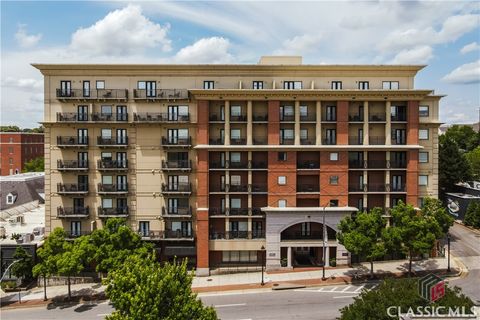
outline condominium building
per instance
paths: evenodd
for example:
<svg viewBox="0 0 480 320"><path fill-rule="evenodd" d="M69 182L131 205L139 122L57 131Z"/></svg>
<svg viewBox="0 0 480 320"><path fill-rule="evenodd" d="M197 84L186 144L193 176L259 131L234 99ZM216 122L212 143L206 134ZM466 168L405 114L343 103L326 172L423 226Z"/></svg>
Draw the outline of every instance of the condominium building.
<svg viewBox="0 0 480 320"><path fill-rule="evenodd" d="M303 65L301 57L263 57L257 65L92 65L34 64L44 74L45 86L46 233L59 226L76 236L101 228L108 217L122 217L147 240L157 244L162 260L186 256L197 267L197 274L208 274L211 269L226 266L259 265L265 256L268 269L330 262L334 258L337 264L347 264L349 254L335 239L340 220L358 210L380 207L387 211L400 200L419 207L424 197L436 197L438 192L438 110L441 97L430 90L414 89L414 76L425 66L409 65Z"/></svg>

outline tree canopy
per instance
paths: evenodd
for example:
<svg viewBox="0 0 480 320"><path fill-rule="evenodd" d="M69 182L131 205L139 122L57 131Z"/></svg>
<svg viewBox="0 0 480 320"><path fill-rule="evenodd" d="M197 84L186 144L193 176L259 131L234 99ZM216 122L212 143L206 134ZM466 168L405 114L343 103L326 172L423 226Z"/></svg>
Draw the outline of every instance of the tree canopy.
<svg viewBox="0 0 480 320"><path fill-rule="evenodd" d="M424 307L429 305L455 308L463 306L468 312L473 305L472 300L463 294L458 287L451 288L446 284L445 296L436 301L432 304L417 294L417 288L418 278L405 278L403 279L386 279L376 288L370 291L363 290L359 296L354 298L353 303L341 309L341 320L356 320L360 319L367 320L389 320L393 318L388 315L388 308L392 306L400 308L402 312L406 312L410 308Z"/></svg>
<svg viewBox="0 0 480 320"><path fill-rule="evenodd" d="M456 183L463 181L467 181L471 179L471 169L464 153L460 151L456 141L448 137L443 137L439 146L439 182L441 190L449 190L453 188Z"/></svg>
<svg viewBox="0 0 480 320"><path fill-rule="evenodd" d="M441 201L437 199L427 197L424 202L424 206L422 208L422 212L424 216L429 216L434 218L438 223L441 229L443 234L442 236L449 232L449 228L454 224L454 218L449 214L447 212Z"/></svg>
<svg viewBox="0 0 480 320"><path fill-rule="evenodd" d="M119 268L110 272L106 282L107 284L106 293L115 309L112 315L107 316L106 320L155 320L159 319L178 320L190 319L203 320L211 320L218 319L215 310L211 307L205 307L192 291L191 286L193 276L187 272L187 263L186 259L182 264L170 263L160 266L153 253L146 256L130 255Z"/></svg>
<svg viewBox="0 0 480 320"><path fill-rule="evenodd" d="M449 127L445 133L445 134L440 136L440 143L446 142L445 140L449 139L455 142L461 150L468 152L474 149L480 145L480 133L475 132L471 126L463 125L454 125Z"/></svg>
<svg viewBox="0 0 480 320"><path fill-rule="evenodd" d="M471 168L472 176L473 180L480 181L480 146L477 146L476 148L466 153L465 155L469 163Z"/></svg>
<svg viewBox="0 0 480 320"><path fill-rule="evenodd" d="M26 162L25 161L23 172L43 172L44 170L44 157L38 157Z"/></svg>
<svg viewBox="0 0 480 320"><path fill-rule="evenodd" d="M480 229L480 202L478 201L470 201L470 202L465 215L464 220L465 225Z"/></svg>
<svg viewBox="0 0 480 320"><path fill-rule="evenodd" d="M21 278L25 281L31 281L33 278L32 270L34 263L32 255L27 252L23 247L19 246L18 245L13 256L13 260L18 260L16 263L12 265L11 269L11 273L17 277L17 278Z"/></svg>

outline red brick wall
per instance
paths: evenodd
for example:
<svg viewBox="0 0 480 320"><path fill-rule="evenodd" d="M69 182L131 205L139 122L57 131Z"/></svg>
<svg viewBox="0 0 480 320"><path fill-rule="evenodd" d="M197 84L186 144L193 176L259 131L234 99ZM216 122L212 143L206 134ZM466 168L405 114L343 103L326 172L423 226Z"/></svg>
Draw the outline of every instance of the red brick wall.
<svg viewBox="0 0 480 320"><path fill-rule="evenodd" d="M296 207L296 152L287 152L287 161L278 161L278 152L270 151L268 154L268 206L274 207L278 207L278 200L283 199L287 200L287 206L292 207ZM278 176L286 176L287 181L286 185L278 185Z"/></svg>
<svg viewBox="0 0 480 320"><path fill-rule="evenodd" d="M417 101L408 101L407 110L407 144L412 145L417 145L418 143L418 137L419 115L419 102Z"/></svg>
<svg viewBox="0 0 480 320"><path fill-rule="evenodd" d="M417 205L418 195L418 150L412 150L407 152L407 159L408 163L407 163L406 186L407 196L406 200L408 204Z"/></svg>
<svg viewBox="0 0 480 320"><path fill-rule="evenodd" d="M348 106L350 104L346 101L338 101L337 106L337 144L342 145L348 145Z"/></svg>
<svg viewBox="0 0 480 320"><path fill-rule="evenodd" d="M208 150L198 150L197 153L198 160L197 165L197 188L196 192L197 200L197 230L196 234L197 248L197 268L209 268L209 226L208 203Z"/></svg>
<svg viewBox="0 0 480 320"><path fill-rule="evenodd" d="M209 144L209 102L207 101L201 100L197 102L197 134L196 138L197 140L197 144Z"/></svg>
<svg viewBox="0 0 480 320"><path fill-rule="evenodd" d="M320 153L320 206L324 206L328 205L331 199L338 199L339 203L339 206L348 206L348 152L344 151L338 153L338 161L330 161L330 152L324 151ZM330 185L330 176L335 176L339 176L338 185Z"/></svg>
<svg viewBox="0 0 480 320"><path fill-rule="evenodd" d="M1 133L0 136L1 145L0 150L1 166L0 171L0 175L9 175L11 170L13 175L18 168L19 174L24 168L24 163L36 158L44 156L44 136L39 134L17 133ZM13 159L13 163L11 165L9 158ZM12 149L12 153L10 153L10 148Z"/></svg>
<svg viewBox="0 0 480 320"><path fill-rule="evenodd" d="M279 135L280 125L279 118L280 106L280 102L278 101L268 101L268 144L271 145L278 145L279 143Z"/></svg>

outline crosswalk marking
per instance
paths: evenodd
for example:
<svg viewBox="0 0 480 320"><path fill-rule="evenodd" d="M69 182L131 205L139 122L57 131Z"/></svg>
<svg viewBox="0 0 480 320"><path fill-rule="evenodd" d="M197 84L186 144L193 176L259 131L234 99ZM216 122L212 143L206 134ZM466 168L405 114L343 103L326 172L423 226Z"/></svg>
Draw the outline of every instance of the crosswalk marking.
<svg viewBox="0 0 480 320"><path fill-rule="evenodd" d="M365 286L363 285L359 287L353 292L358 292L362 290Z"/></svg>
<svg viewBox="0 0 480 320"><path fill-rule="evenodd" d="M346 288L341 291L341 292L345 292L348 291L349 288L351 288L350 284L349 286L346 287Z"/></svg>

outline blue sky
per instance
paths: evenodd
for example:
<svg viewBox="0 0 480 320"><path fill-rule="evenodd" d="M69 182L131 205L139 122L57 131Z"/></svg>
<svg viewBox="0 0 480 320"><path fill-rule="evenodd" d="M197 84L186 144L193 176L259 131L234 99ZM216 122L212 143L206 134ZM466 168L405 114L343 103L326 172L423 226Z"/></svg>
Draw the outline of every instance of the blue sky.
<svg viewBox="0 0 480 320"><path fill-rule="evenodd" d="M436 89L436 93L449 95L441 102L441 121L449 123L470 123L477 120L480 104L480 2L441 1L299 2L275 1L157 2L123 2L1 1L1 83L2 125L15 124L24 127L36 126L43 118L43 86L41 74L29 64L33 62L67 63L256 63L261 55L282 54L302 55L306 64L428 64L427 68L420 72L416 79L416 88Z"/></svg>

